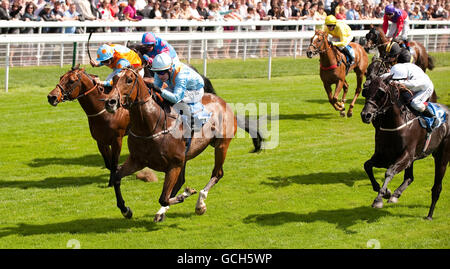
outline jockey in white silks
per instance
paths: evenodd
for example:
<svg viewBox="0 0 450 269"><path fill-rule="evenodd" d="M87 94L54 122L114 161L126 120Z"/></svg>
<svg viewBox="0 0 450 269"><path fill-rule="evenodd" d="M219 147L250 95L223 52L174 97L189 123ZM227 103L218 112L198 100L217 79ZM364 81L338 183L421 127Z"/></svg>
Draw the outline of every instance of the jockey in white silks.
<svg viewBox="0 0 450 269"><path fill-rule="evenodd" d="M410 107L423 115L423 116L433 118L433 124L432 128L434 128L436 123L437 125L439 120L436 120L436 116L433 111L428 105L427 100L431 97L434 90L434 86L430 78L425 74L423 70L416 65L411 63L399 63L394 65L391 69L389 73L384 74L380 77L385 78L392 75L392 79L408 88L414 94L410 103Z"/></svg>

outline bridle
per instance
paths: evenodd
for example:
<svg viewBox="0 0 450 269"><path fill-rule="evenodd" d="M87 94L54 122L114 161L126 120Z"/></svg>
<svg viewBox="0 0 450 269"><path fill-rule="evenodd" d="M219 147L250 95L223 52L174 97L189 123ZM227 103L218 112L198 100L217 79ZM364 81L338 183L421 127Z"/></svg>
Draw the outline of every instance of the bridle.
<svg viewBox="0 0 450 269"><path fill-rule="evenodd" d="M98 87L98 84L93 83L95 84L92 88L85 92L81 94L79 94L79 93L81 86L81 74L77 72L77 81L73 82L72 85L69 90L66 90L60 83L56 84L56 87L60 89L60 95L57 97L59 102L72 101L77 100L87 95L93 91ZM72 95L76 88L77 90L78 88L78 93L76 97L72 97ZM86 76L90 79L89 75L85 73Z"/></svg>
<svg viewBox="0 0 450 269"><path fill-rule="evenodd" d="M121 71L123 72L128 70L132 72L135 76L131 90L127 93L122 95L120 91L121 90L118 90L119 100L119 106L121 106L125 108L131 108L132 105L137 104L143 104L147 102L149 100L140 101L142 102L137 101L137 97L139 96L139 89L137 86L137 83L139 74L134 70L130 68L125 68ZM135 99L133 101L131 96L132 95L135 89L136 87L137 91ZM124 102L121 101L124 100Z"/></svg>
<svg viewBox="0 0 450 269"><path fill-rule="evenodd" d="M319 36L323 38L322 39L320 43L316 46L312 41L309 46L310 47L314 48L314 52L313 50L310 51L314 54L320 54L324 53L330 49L331 47L332 46L328 46L327 48L321 50L320 48L324 45L325 42L329 43L328 42L327 38L321 34L317 32L316 32L312 39L313 42L315 36Z"/></svg>

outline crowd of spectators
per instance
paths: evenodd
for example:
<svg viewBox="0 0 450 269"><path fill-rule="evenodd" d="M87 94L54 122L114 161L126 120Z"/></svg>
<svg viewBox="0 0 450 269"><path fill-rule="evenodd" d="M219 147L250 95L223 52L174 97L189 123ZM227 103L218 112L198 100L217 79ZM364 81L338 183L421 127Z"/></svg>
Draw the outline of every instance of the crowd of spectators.
<svg viewBox="0 0 450 269"><path fill-rule="evenodd" d="M450 0L396 0L392 2L387 0L0 0L0 20L48 21L85 20L102 20L106 21L123 20L138 21L144 19L181 19L202 21L208 20L323 20L329 14L335 15L338 19L347 20L360 20L382 18L384 14L384 7L391 3L408 12L410 20L449 20L450 8ZM43 32L59 32L72 33L76 32L75 26L65 28L53 28L43 29ZM31 33L32 28L21 29L17 28L2 28L2 33ZM185 30L183 26L174 30ZM123 29L113 29L113 31L123 31ZM105 31L112 31L106 27Z"/></svg>

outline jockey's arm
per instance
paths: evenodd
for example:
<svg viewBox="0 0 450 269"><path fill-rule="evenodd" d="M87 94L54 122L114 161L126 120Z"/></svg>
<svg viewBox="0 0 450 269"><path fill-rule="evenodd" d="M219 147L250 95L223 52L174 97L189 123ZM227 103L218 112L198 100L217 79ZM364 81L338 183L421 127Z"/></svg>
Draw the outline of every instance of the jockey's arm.
<svg viewBox="0 0 450 269"><path fill-rule="evenodd" d="M177 77L175 81L173 92L167 91L169 90L163 89L161 91L161 96L165 99L175 104L181 101L184 97L184 96L186 89L186 79L180 79Z"/></svg>
<svg viewBox="0 0 450 269"><path fill-rule="evenodd" d="M333 45L335 46L342 47L346 45L347 45L345 33L343 32L341 28L337 28L337 33L339 37L340 41L336 42L332 42Z"/></svg>
<svg viewBox="0 0 450 269"><path fill-rule="evenodd" d="M382 28L384 33L386 34L388 29L389 23L388 19L386 15L384 15L383 19L383 23Z"/></svg>
<svg viewBox="0 0 450 269"><path fill-rule="evenodd" d="M432 82L430 86L430 82L424 79L411 79L409 80L398 80L397 82L402 84L409 89L414 92L420 91L428 88L431 86L432 87L433 87Z"/></svg>
<svg viewBox="0 0 450 269"><path fill-rule="evenodd" d="M123 68L131 66L128 60L124 59L120 59L117 63L113 71L106 79L103 83L104 86L112 86L113 77L121 72Z"/></svg>

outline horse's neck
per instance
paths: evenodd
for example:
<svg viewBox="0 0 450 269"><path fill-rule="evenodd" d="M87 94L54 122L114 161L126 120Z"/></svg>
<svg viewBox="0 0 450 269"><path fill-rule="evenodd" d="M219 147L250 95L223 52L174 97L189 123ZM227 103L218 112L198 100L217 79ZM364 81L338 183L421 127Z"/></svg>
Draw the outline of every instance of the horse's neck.
<svg viewBox="0 0 450 269"><path fill-rule="evenodd" d="M164 125L166 120L166 116L164 110L156 102L152 97L144 83L138 83L137 87L139 87L138 94L135 100L135 103L131 106L130 111L130 116L134 133L141 136L149 136L155 133L164 129Z"/></svg>
<svg viewBox="0 0 450 269"><path fill-rule="evenodd" d="M394 103L386 112L380 123L382 128L389 129L394 129L399 127L405 124L410 120L416 116L410 111L410 110L400 106L397 102L394 102Z"/></svg>
<svg viewBox="0 0 450 269"><path fill-rule="evenodd" d="M332 47L331 47L327 44L325 44L324 52L320 53L320 63L324 66L330 66L336 64L337 64L337 57L336 53Z"/></svg>
<svg viewBox="0 0 450 269"><path fill-rule="evenodd" d="M81 106L87 115L94 115L100 112L104 109L104 102L103 102L98 99L105 95L98 90L99 89L94 89L93 91L78 99L79 102ZM79 93L80 95L85 93L92 89L95 85L88 79L84 79L82 83L83 87L82 92Z"/></svg>

